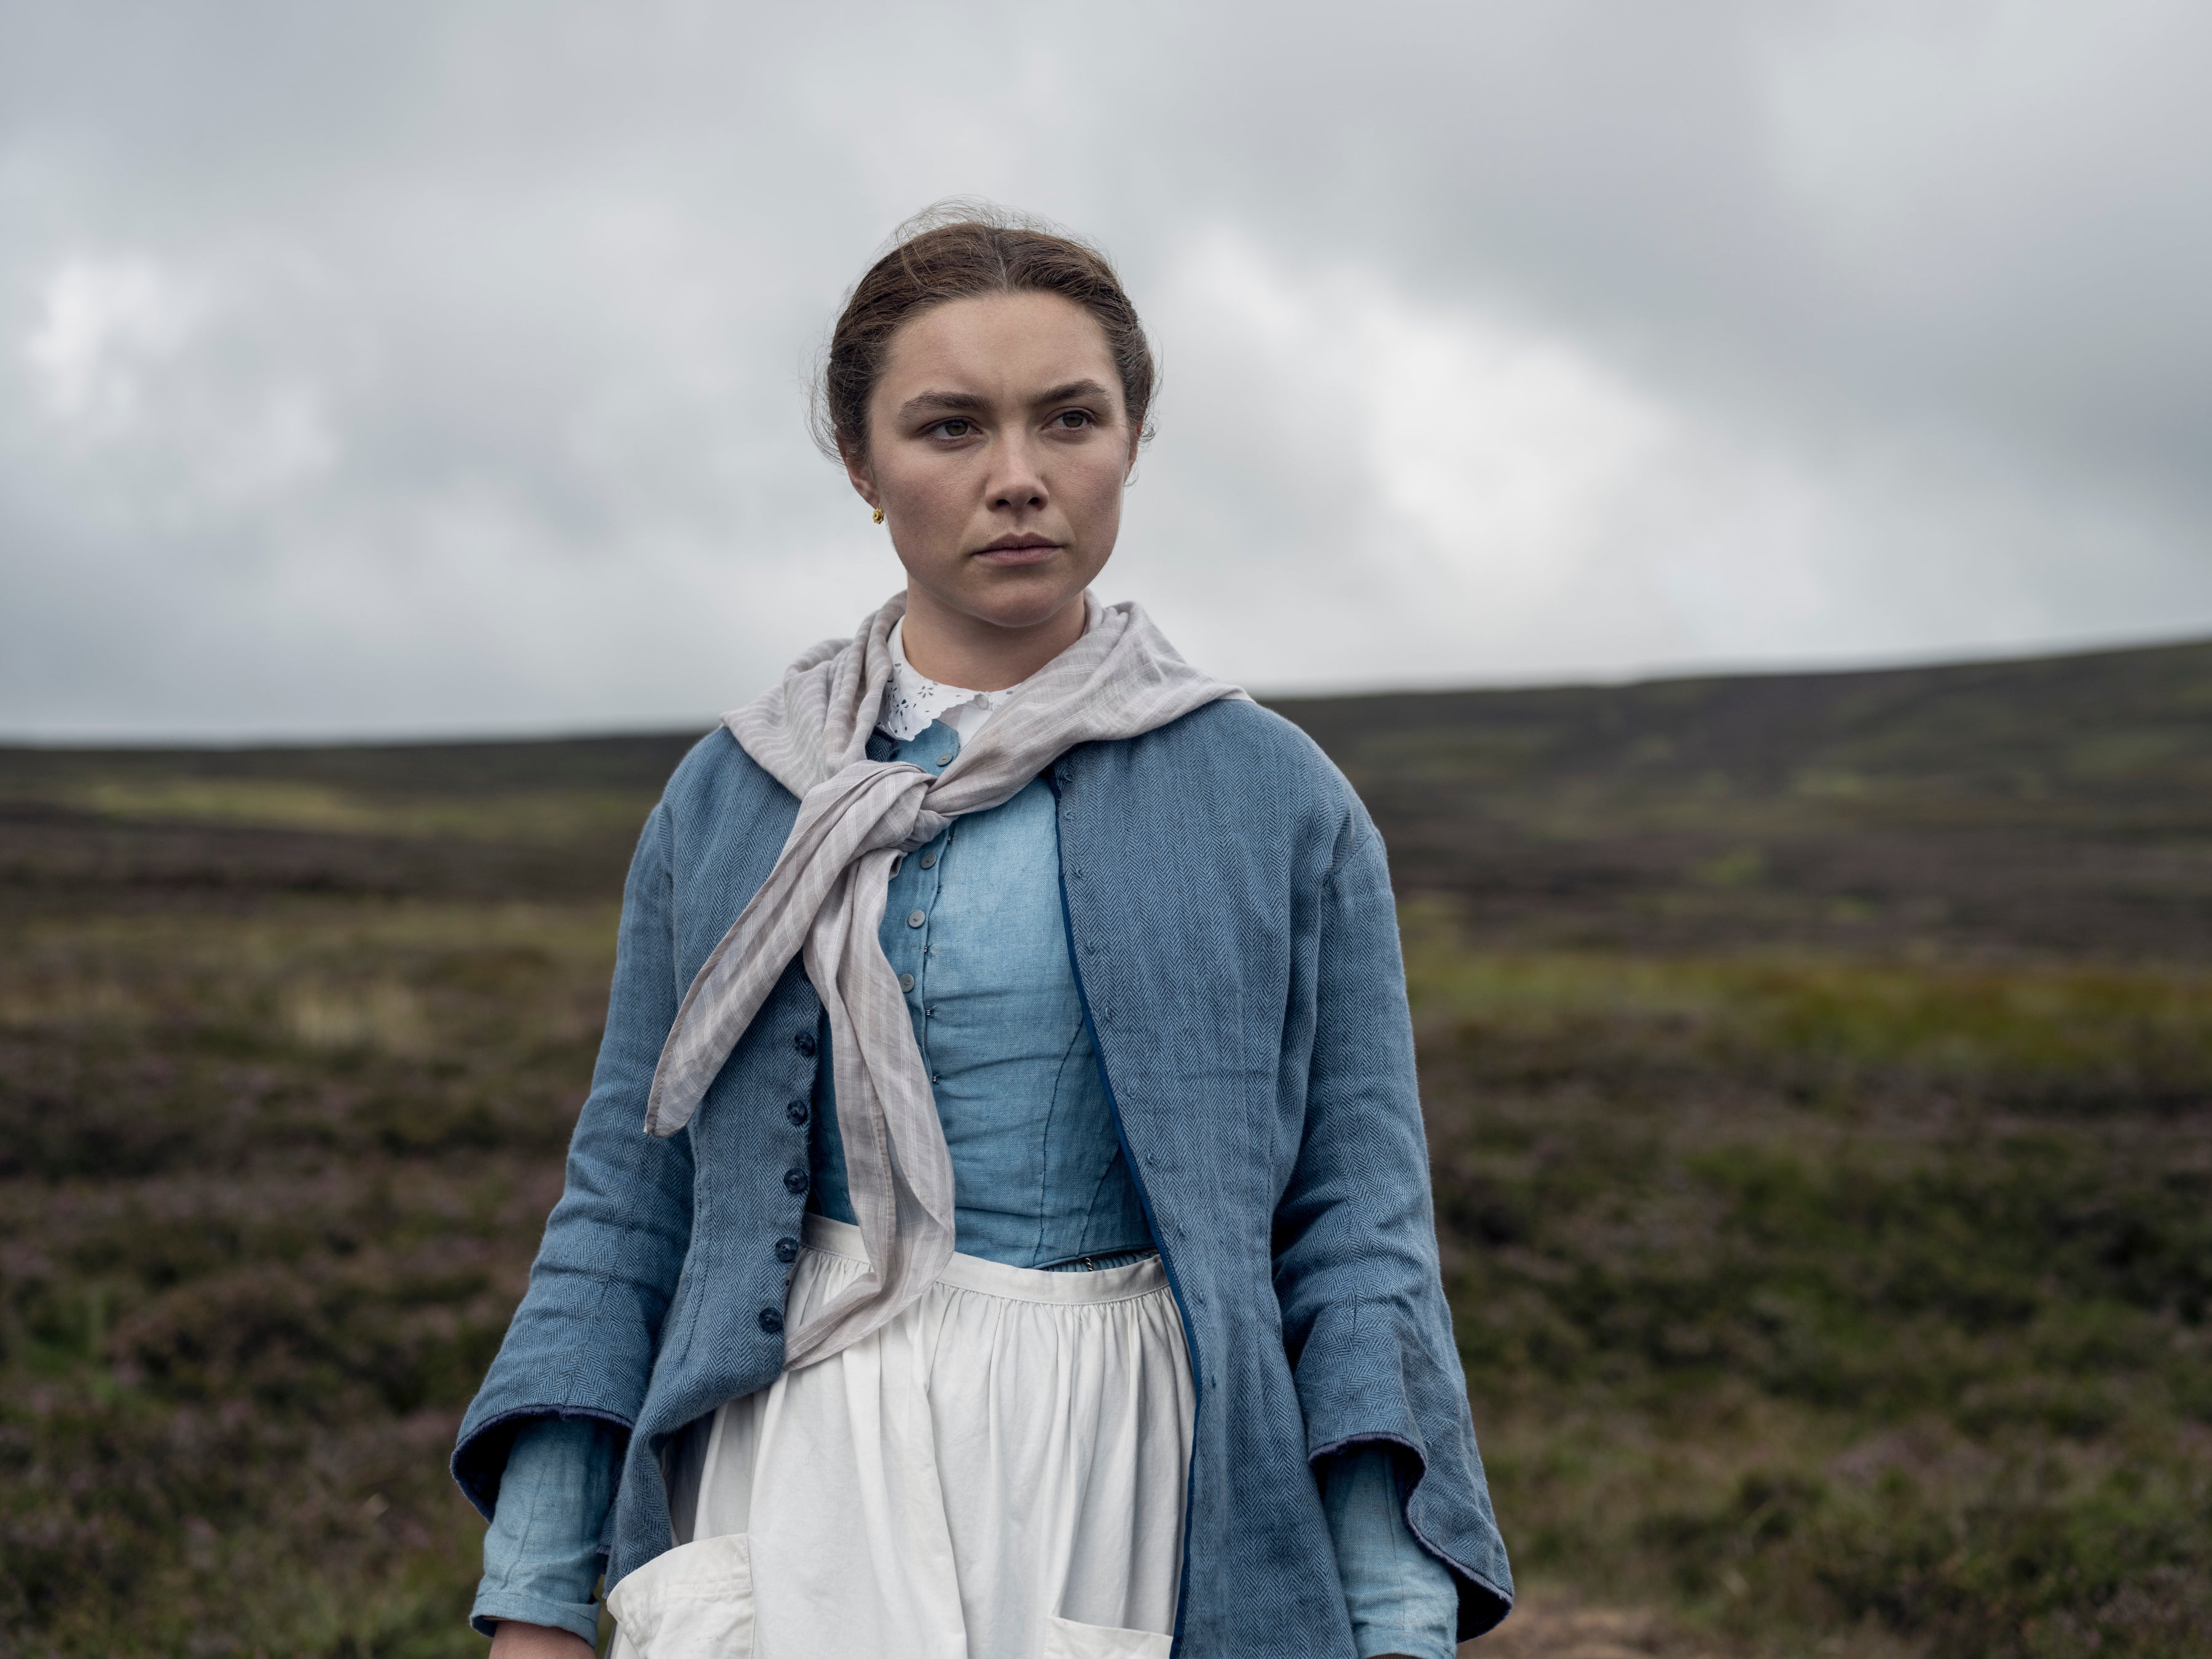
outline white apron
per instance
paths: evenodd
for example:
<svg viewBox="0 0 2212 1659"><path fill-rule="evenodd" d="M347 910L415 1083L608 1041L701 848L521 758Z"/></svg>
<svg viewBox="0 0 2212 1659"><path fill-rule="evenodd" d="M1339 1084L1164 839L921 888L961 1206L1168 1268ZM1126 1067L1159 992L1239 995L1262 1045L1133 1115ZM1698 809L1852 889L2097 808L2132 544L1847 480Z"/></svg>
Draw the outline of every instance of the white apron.
<svg viewBox="0 0 2212 1659"><path fill-rule="evenodd" d="M719 1410L712 1425L691 1538L617 1584L607 1602L618 1629L611 1659L1167 1659L1178 1587L1194 1394L1181 1323L1158 1260L1092 1272L1047 1273L956 1255L923 1297L876 1333ZM810 1214L787 1300L787 1328L794 1329L860 1274L866 1264L858 1229Z"/></svg>

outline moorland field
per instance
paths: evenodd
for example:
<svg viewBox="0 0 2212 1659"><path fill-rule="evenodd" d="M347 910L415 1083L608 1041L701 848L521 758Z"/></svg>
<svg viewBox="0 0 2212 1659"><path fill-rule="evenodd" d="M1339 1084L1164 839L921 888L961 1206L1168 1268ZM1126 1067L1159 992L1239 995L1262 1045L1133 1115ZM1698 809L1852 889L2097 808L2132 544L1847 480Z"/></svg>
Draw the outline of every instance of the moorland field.
<svg viewBox="0 0 2212 1659"><path fill-rule="evenodd" d="M1282 702L1358 784L1394 850L1420 1044L1446 1275L1502 1520L1538 1614L1493 1645L1531 1654L1548 1607L1620 1612L1581 1651L2021 1658L2212 1653L2212 648L2188 646L2008 664L1577 689ZM440 1656L482 1652L463 1624L482 1528L442 1474L452 1431L521 1288L596 1046L628 845L689 736L413 747L0 752L0 1655Z"/></svg>

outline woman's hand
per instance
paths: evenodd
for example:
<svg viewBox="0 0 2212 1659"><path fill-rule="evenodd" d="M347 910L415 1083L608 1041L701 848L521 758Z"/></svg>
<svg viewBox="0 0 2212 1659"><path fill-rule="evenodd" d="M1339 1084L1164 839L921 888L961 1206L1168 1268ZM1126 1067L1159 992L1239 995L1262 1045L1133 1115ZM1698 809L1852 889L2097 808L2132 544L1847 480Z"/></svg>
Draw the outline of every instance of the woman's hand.
<svg viewBox="0 0 2212 1659"><path fill-rule="evenodd" d="M491 1659L595 1659L595 1646L567 1631L502 1620L497 1626L490 1650Z"/></svg>

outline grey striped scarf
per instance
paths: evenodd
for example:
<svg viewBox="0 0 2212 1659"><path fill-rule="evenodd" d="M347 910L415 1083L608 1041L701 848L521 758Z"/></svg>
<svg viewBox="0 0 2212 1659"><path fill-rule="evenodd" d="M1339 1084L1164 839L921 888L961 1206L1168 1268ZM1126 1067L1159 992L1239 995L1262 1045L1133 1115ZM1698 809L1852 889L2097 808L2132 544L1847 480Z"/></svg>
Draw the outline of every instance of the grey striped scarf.
<svg viewBox="0 0 2212 1659"><path fill-rule="evenodd" d="M894 858L937 838L952 818L1005 803L1072 746L1142 735L1211 702L1245 695L1187 665L1135 604L1104 607L1086 592L1087 631L1016 691L942 774L866 757L892 664L887 639L906 608L902 592L871 617L851 641L828 641L802 655L776 687L724 720L747 754L800 799L798 816L773 870L692 981L662 1051L648 1098L646 1130L661 1137L681 1131L793 956L799 956L830 1018L837 1113L852 1201L870 1261L869 1272L786 1341L787 1368L819 1361L882 1327L927 1290L954 1251L954 1195L950 1157L907 1007L878 935Z"/></svg>

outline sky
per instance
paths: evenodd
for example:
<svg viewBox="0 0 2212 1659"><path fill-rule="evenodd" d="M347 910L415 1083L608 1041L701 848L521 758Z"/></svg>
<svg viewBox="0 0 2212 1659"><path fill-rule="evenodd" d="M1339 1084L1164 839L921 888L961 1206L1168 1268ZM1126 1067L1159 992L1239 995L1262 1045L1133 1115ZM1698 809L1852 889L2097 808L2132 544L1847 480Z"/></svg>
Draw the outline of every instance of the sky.
<svg viewBox="0 0 2212 1659"><path fill-rule="evenodd" d="M1114 257L1155 339L1164 386L1101 597L1140 599L1188 657L1261 693L1607 679L1705 670L1943 659L2212 634L2212 9L2177 0L1341 3L759 6L667 0L295 3L0 1L0 737L38 741L307 738L704 727L901 585L884 534L806 434L806 384L843 294L903 218L945 197L981 197L1068 226Z"/></svg>

